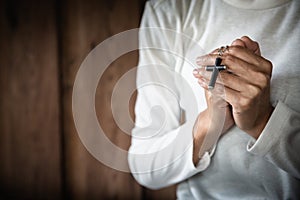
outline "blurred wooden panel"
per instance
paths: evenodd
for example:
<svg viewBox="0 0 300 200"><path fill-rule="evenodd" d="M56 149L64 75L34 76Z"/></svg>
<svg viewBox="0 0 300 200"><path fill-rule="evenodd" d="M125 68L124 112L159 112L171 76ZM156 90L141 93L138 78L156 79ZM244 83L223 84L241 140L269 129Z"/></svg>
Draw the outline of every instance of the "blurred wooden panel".
<svg viewBox="0 0 300 200"><path fill-rule="evenodd" d="M105 166L92 157L86 150L80 141L74 126L71 106L72 89L76 73L82 61L93 48L102 41L115 34L129 29L138 27L144 4L144 0L116 0L110 1L102 0L66 0L62 1L52 0L43 1L31 0L22 1L14 0L0 0L0 87L1 91L0 110L0 199L58 199L62 198L75 199L175 199L175 186L157 191L152 191L139 186L129 173L123 173ZM111 95L117 81L127 72L137 64L138 56L136 51L127 54L115 60L103 75L99 83L96 96L96 108L100 123L109 139L116 145L123 149L127 150L130 144L130 137L119 129L115 122L110 109ZM133 113L135 93L130 100L129 109Z"/></svg>
<svg viewBox="0 0 300 200"><path fill-rule="evenodd" d="M144 196L143 200L175 200L176 198L176 186L171 186L166 188L158 190L153 190L145 189Z"/></svg>
<svg viewBox="0 0 300 200"><path fill-rule="evenodd" d="M111 113L111 106L116 106L120 107L120 105L116 105L116 103L126 107L130 110L131 117L134 118L133 114L133 110L135 102L136 96L136 92L131 96L131 100L127 106L127 99L123 98L117 99L114 105L111 101L112 90L116 88L116 83L124 76L129 76L131 79L130 71L133 67L137 65L137 51L133 51L122 56L117 59L107 68L105 72L101 78L97 89L96 100L97 104L96 107L97 113L101 127L103 128L106 135L113 143L124 150L128 150L130 143L130 138L127 133L123 132L114 121L115 120ZM176 200L176 186L171 186L166 188L158 190L152 190L142 187L142 191L140 199L147 200ZM121 89L121 93L126 93L130 92L127 89L128 85L124 85ZM120 116L116 117L123 117L126 115L123 113L119 113ZM121 184L126 185L128 184L125 179ZM126 95L119 94L121 97Z"/></svg>
<svg viewBox="0 0 300 200"><path fill-rule="evenodd" d="M57 36L55 6L55 0L42 1L26 0L27 1L3 0L0 3L0 89L1 93L0 104L0 198L7 199L60 199L61 195L61 165L59 100L58 77Z"/></svg>
<svg viewBox="0 0 300 200"><path fill-rule="evenodd" d="M82 61L93 48L98 44L109 37L120 32L133 28L138 27L141 12L142 2L138 0L122 1L124 0L106 1L94 0L96 1L68 0L63 3L61 8L62 60L63 82L64 110L65 153L66 165L65 169L66 175L66 193L70 199L140 199L142 195L142 188L135 181L129 173L120 172L104 165L90 155L80 141L74 126L71 107L72 99L72 89L76 73ZM114 123L110 109L110 99L108 98L112 91L114 81L129 69L135 66L137 61L137 53L132 53L126 59L121 61L119 68L112 73L108 72L103 77L102 87L98 89L96 101L97 114L102 113L103 118L99 119L104 122L103 124L109 138L114 138L113 142L124 148L128 148L130 143L130 137L122 135Z"/></svg>

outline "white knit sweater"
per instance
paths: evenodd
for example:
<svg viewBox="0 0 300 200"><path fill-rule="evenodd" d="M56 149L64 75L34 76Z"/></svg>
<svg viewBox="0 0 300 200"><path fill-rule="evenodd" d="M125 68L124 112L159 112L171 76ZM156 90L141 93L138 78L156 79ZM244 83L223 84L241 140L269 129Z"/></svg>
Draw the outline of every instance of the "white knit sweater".
<svg viewBox="0 0 300 200"><path fill-rule="evenodd" d="M129 165L134 176L139 183L153 189L160 188L176 183L180 183L177 190L177 199L300 199L300 56L300 1L296 0L181 0L158 0L147 2L142 20L141 27L159 27L164 29L145 29L140 31L140 57L137 78L138 96L135 109L136 119L136 125L132 132L132 142L129 154ZM198 113L206 108L206 104L203 90L192 75L192 70L196 67L195 60L197 56L205 54L220 46L229 44L235 39L245 35L259 42L262 55L273 63L273 71L271 85L271 101L275 109L259 138L255 140L235 126L219 139L215 149L211 152L206 152L196 168L192 163L192 128Z"/></svg>

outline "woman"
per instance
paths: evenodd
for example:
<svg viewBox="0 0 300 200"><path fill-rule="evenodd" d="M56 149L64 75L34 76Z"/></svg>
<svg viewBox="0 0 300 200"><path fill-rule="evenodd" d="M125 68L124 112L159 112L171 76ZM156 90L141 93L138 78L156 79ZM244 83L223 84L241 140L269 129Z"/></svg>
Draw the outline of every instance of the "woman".
<svg viewBox="0 0 300 200"><path fill-rule="evenodd" d="M270 0L262 1L216 0L212 1L198 0L184 1L158 0L147 2L141 25L140 35L140 57L137 77L138 95L136 106L136 125L132 132L132 141L129 157L129 164L134 176L139 183L153 189L159 188L178 183L177 194L178 199L295 199L300 198L300 107L298 99L300 98L300 69L298 65L300 58L297 50L300 45L300 2L295 0ZM219 75L215 84L210 89L212 73L207 67L215 68L222 65L225 70L215 72Z"/></svg>

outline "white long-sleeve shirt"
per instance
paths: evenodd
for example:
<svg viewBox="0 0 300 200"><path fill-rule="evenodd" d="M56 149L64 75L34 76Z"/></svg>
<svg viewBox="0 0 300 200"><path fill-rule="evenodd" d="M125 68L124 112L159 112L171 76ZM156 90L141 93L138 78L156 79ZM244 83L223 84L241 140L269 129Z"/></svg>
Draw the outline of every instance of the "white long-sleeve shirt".
<svg viewBox="0 0 300 200"><path fill-rule="evenodd" d="M295 199L300 198L300 59L299 47L300 43L300 1L279 0L251 1L229 0L158 0L147 2L142 20L139 38L140 44L140 54L137 78L138 95L135 110L136 118L135 127L132 131L132 142L129 153L129 165L134 176L139 183L153 189L160 188L176 183L180 183L177 190L177 198L182 199ZM196 67L195 60L197 56L206 54L216 48L229 44L235 39L245 35L259 42L262 55L273 63L273 70L271 82L271 102L275 109L259 138L255 140L237 127L231 129L217 141L216 148L211 152L206 152L196 168L192 161L193 152L192 131L197 115L206 108L206 103L203 90L192 75L192 71Z"/></svg>

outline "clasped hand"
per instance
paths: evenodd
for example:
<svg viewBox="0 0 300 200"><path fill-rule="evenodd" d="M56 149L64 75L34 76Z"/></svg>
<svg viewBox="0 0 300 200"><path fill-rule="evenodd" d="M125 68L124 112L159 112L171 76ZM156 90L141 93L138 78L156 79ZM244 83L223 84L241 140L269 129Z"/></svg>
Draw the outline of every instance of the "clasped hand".
<svg viewBox="0 0 300 200"><path fill-rule="evenodd" d="M242 130L257 139L265 126L273 110L273 108L270 102L270 81L272 73L272 63L261 56L259 46L257 42L253 41L248 37L245 36L234 41L223 54L221 57L222 60L221 64L226 66L227 70L220 72L215 87L212 91L208 91L208 84L212 73L205 71L204 66L210 65L214 64L216 58L219 57L218 53L218 49L207 55L201 56L197 58L197 65L201 66L200 68L194 71L194 76L198 79L198 83L206 90L206 98L208 106L207 110L215 110L216 113L221 108L212 102L217 102L218 105L224 105L223 108L227 106L226 111L230 110L231 115L226 115L225 123L230 123L224 125L225 127L232 126L232 122ZM201 117L211 122L209 124L218 123L211 117L212 115L204 114L210 112L203 112Z"/></svg>

